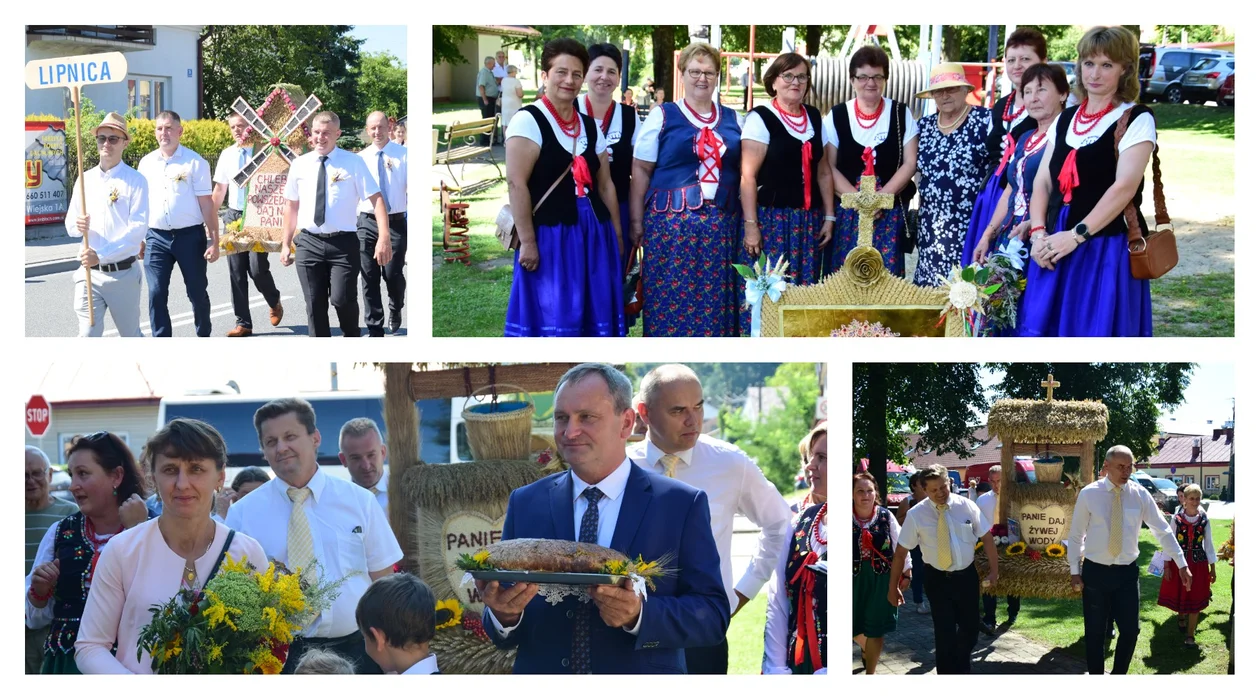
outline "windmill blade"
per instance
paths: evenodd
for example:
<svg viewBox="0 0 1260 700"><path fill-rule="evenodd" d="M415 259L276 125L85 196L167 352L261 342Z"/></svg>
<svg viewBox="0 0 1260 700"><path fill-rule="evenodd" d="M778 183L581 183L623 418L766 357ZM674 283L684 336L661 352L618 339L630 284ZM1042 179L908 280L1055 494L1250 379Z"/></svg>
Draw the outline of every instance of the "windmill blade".
<svg viewBox="0 0 1260 700"><path fill-rule="evenodd" d="M276 147L280 154L288 163L292 164L293 161L297 159L298 155L282 143L282 144Z"/></svg>
<svg viewBox="0 0 1260 700"><path fill-rule="evenodd" d="M269 154L266 149L260 149L233 178L233 182L239 187L244 187L254 173L262 164L267 158Z"/></svg>
<svg viewBox="0 0 1260 700"><path fill-rule="evenodd" d="M304 122L322 106L322 102L312 93L305 101L293 114L283 127L280 138L284 139Z"/></svg>
<svg viewBox="0 0 1260 700"><path fill-rule="evenodd" d="M234 111L246 119L247 123L253 130L261 135L265 138L271 138L273 135L270 128L243 98L238 97L231 107Z"/></svg>

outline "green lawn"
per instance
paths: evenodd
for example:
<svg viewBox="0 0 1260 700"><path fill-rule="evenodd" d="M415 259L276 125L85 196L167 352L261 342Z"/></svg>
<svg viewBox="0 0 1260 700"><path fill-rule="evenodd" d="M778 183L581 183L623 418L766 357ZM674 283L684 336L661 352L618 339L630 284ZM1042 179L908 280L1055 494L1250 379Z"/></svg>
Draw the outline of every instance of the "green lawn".
<svg viewBox="0 0 1260 700"><path fill-rule="evenodd" d="M756 597L748 602L732 619L727 635L729 653L728 662L728 674L760 675L764 645L764 634L768 601L764 588Z"/></svg>
<svg viewBox="0 0 1260 700"><path fill-rule="evenodd" d="M1234 568L1223 562L1217 564L1217 582L1212 586L1213 600L1201 617L1196 638L1199 644L1198 651L1185 648L1173 612L1156 604L1160 579L1146 573L1146 568L1159 545L1148 530L1143 530L1140 539L1141 554L1138 561L1142 573L1139 580L1141 601L1139 638L1130 669L1133 674L1169 674L1174 673L1225 674L1230 654L1224 644L1231 601L1230 584ZM1081 600L1024 599L1015 629L1019 633L1052 648L1058 648L1083 659L1085 654ZM1211 524L1213 541L1218 547L1229 538L1231 521L1213 520ZM1106 667L1110 668L1111 647Z"/></svg>
<svg viewBox="0 0 1260 700"><path fill-rule="evenodd" d="M1234 140L1234 110L1230 108L1211 107L1185 104L1175 105L1156 103L1148 105L1155 114L1158 129L1162 135L1165 130L1183 131L1201 135L1222 137L1231 142Z"/></svg>
<svg viewBox="0 0 1260 700"><path fill-rule="evenodd" d="M1201 275L1174 277L1166 277L1153 281L1151 286L1154 324L1154 335L1169 337L1232 337L1234 333L1234 275L1230 273L1213 273Z"/></svg>

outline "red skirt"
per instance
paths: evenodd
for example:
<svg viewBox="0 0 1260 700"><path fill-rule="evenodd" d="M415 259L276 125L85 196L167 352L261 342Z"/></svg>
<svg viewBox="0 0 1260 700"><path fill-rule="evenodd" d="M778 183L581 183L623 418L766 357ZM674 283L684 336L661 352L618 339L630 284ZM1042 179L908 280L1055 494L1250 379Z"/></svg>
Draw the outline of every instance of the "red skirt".
<svg viewBox="0 0 1260 700"><path fill-rule="evenodd" d="M1180 614L1203 611L1211 599L1210 578L1210 565L1206 562L1190 562L1188 567L1192 575L1192 585L1190 590L1186 591L1180 580L1179 570L1174 561L1168 560L1165 564L1164 573L1159 592L1158 604Z"/></svg>

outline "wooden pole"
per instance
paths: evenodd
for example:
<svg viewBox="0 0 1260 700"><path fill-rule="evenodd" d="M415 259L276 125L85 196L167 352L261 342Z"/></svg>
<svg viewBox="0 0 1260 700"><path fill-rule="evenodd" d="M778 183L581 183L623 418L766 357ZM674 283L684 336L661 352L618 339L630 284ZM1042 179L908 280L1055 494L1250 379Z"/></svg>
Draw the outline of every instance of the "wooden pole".
<svg viewBox="0 0 1260 700"><path fill-rule="evenodd" d="M995 524L1005 524L1010 516L1012 490L1015 486L1015 471L1017 467L1014 460L1014 444L1004 438L1001 450L1002 485L997 497L996 520Z"/></svg>
<svg viewBox="0 0 1260 700"><path fill-rule="evenodd" d="M754 55L755 51L755 25L750 25L749 47L747 72L748 78L748 88L744 107L746 112L753 110L753 97L755 86Z"/></svg>
<svg viewBox="0 0 1260 700"><path fill-rule="evenodd" d="M78 165L78 174L79 192L82 216L87 216L81 133L80 87L76 85L71 89L72 99L75 109L76 137L76 150ZM85 266L86 293L89 317L89 327L94 326L94 312L91 281L91 267ZM83 236L83 250L86 251L89 247L89 236L86 232Z"/></svg>
<svg viewBox="0 0 1260 700"><path fill-rule="evenodd" d="M1081 483L1086 485L1096 480L1095 469L1095 445L1094 441L1086 441L1081 444L1082 452L1080 459Z"/></svg>

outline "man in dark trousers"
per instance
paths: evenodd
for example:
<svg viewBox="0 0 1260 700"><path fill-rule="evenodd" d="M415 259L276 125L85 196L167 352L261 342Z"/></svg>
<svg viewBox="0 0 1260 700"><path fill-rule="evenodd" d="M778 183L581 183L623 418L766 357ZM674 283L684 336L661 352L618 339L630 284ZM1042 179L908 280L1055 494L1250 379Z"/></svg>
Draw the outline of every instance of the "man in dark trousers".
<svg viewBox="0 0 1260 700"><path fill-rule="evenodd" d="M1136 645L1139 630L1138 539L1143 521L1159 540L1164 553L1176 562L1183 586L1189 591L1192 577L1172 529L1150 493L1130 479L1133 471L1133 454L1127 446L1117 444L1107 451L1104 462L1104 476L1081 489L1074 509L1067 550L1073 587L1082 591L1087 665L1090 674L1103 675L1106 643L1113 619L1118 633L1113 659L1113 675L1126 674Z"/></svg>
<svg viewBox="0 0 1260 700"><path fill-rule="evenodd" d="M385 266L376 262L375 255L379 234L371 200L361 200L358 209L357 231L360 243L360 259L365 310L364 320L370 336L379 337L384 335L385 318L380 286L383 276L388 295L389 327L392 334L401 328L401 312L406 296L406 282L403 272L407 247L407 148L389 140L390 132L388 116L377 110L367 117L366 130L372 142L358 154L378 186L387 209L389 224L388 232L393 256Z"/></svg>
<svg viewBox="0 0 1260 700"><path fill-rule="evenodd" d="M924 562L924 588L930 604L935 636L937 674L970 674L970 657L978 638L979 624L978 573L973 565L976 540L982 541L991 566L986 586L990 587L998 581L997 552L990 530L991 526L975 503L962 496L951 493L947 470L942 465L933 465L923 472L923 482L928 499L910 508L901 530L891 572L888 599L896 607L905 602L899 584L909 549L920 546Z"/></svg>

